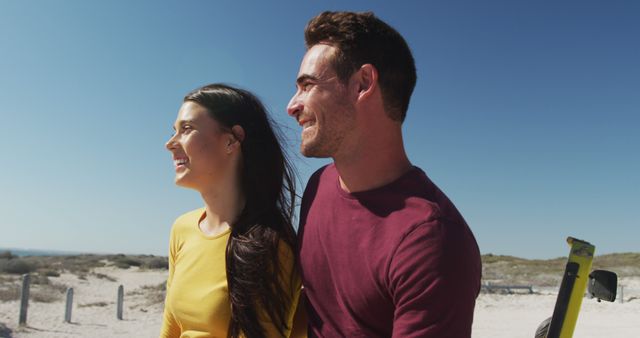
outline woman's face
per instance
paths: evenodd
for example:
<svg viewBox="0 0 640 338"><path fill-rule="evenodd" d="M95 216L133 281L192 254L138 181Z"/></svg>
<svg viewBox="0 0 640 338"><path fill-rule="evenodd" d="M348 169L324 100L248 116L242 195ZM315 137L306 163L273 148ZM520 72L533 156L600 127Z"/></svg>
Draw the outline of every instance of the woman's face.
<svg viewBox="0 0 640 338"><path fill-rule="evenodd" d="M206 108L194 102L187 101L180 107L174 127L175 133L166 144L166 148L172 153L175 171L175 181L177 185L201 191L208 189L216 185L229 171L232 164L230 160L231 149L230 145L234 142L233 135L223 129L221 125L210 116Z"/></svg>

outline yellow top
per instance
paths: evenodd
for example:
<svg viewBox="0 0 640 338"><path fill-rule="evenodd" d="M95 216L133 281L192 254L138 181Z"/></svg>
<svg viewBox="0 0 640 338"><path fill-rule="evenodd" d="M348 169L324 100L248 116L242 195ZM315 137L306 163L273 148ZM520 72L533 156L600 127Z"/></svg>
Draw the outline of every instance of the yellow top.
<svg viewBox="0 0 640 338"><path fill-rule="evenodd" d="M226 246L230 236L230 230L215 236L207 236L200 231L199 224L206 211L202 208L184 214L176 220L171 230L169 262L169 272L163 322L160 337L179 337L183 338L208 337L227 338L231 313L231 309L227 284L225 258ZM285 269L286 276L290 275L293 265L293 253L288 245L280 245L281 266ZM300 293L300 278L296 275L292 305L288 315L288 325L290 329ZM260 321L268 337L279 337L278 330L268 321ZM290 278L285 278L285 282L290 281Z"/></svg>

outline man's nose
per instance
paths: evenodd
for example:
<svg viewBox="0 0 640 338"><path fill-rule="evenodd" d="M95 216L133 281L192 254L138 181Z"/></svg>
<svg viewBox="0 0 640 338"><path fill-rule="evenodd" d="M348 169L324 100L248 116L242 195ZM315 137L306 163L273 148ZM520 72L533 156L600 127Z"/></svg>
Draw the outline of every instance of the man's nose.
<svg viewBox="0 0 640 338"><path fill-rule="evenodd" d="M294 95L287 106L287 111L288 115L293 117L297 117L303 109L304 107L300 100L298 99L297 95Z"/></svg>

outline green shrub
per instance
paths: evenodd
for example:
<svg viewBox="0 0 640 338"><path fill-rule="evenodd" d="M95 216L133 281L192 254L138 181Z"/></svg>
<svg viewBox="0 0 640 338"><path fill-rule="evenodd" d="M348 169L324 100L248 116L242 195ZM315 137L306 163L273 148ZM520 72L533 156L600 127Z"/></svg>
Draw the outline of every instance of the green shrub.
<svg viewBox="0 0 640 338"><path fill-rule="evenodd" d="M31 276L31 283L35 285L49 285L50 283L50 281L46 275L37 274Z"/></svg>
<svg viewBox="0 0 640 338"><path fill-rule="evenodd" d="M45 303L52 303L62 299L63 298L61 294L55 292L51 292L51 290L35 290L31 292L30 297L34 302Z"/></svg>
<svg viewBox="0 0 640 338"><path fill-rule="evenodd" d="M93 273L93 276L94 274L96 278L100 279L104 279L112 282L116 282L117 280L117 279L111 276L105 274L99 273Z"/></svg>
<svg viewBox="0 0 640 338"><path fill-rule="evenodd" d="M143 285L140 289L146 296L146 305L148 306L156 304L160 304L165 301L166 291L166 282L154 285Z"/></svg>
<svg viewBox="0 0 640 338"><path fill-rule="evenodd" d="M44 270L44 275L48 277L60 277L60 273L58 271L52 270L46 270L45 272Z"/></svg>
<svg viewBox="0 0 640 338"><path fill-rule="evenodd" d="M16 258L18 259L13 259L4 261L0 264L0 268L3 272L11 274L24 274L32 272L36 270L35 264L26 261L22 259Z"/></svg>
<svg viewBox="0 0 640 338"><path fill-rule="evenodd" d="M58 258L57 257L57 261L60 265L60 269L65 270L76 275L81 274L85 274L89 273L92 269L96 267L101 267L105 264L102 262L103 256L92 255L90 254L86 254L84 255L66 256Z"/></svg>
<svg viewBox="0 0 640 338"><path fill-rule="evenodd" d="M4 302L9 301L17 300L20 299L20 288L19 286L14 284L9 284L11 285L6 285L2 287L0 287L0 301ZM2 337L1 334L0 337Z"/></svg>
<svg viewBox="0 0 640 338"><path fill-rule="evenodd" d="M0 252L0 259L10 259L17 258L9 251L3 251L5 252Z"/></svg>
<svg viewBox="0 0 640 338"><path fill-rule="evenodd" d="M145 260L145 261L142 266L143 267L149 269L168 269L168 259L165 257L152 257L149 259Z"/></svg>
<svg viewBox="0 0 640 338"><path fill-rule="evenodd" d="M86 307L104 307L108 305L109 305L109 303L102 301L100 302L88 303L82 304L80 304L77 306L81 308Z"/></svg>
<svg viewBox="0 0 640 338"><path fill-rule="evenodd" d="M143 264L142 263L141 261L130 257L117 255L114 259L113 262L116 267L123 269L127 269L132 266L136 266L139 267Z"/></svg>
<svg viewBox="0 0 640 338"><path fill-rule="evenodd" d="M116 261L118 262L114 262L114 265L119 268L122 269L129 269L130 267L130 265L124 262L122 262Z"/></svg>

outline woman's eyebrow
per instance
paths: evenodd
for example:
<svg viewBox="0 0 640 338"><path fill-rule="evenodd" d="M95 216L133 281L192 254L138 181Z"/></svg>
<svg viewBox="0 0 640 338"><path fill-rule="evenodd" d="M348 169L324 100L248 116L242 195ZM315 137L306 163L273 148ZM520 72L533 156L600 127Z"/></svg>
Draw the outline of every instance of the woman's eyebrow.
<svg viewBox="0 0 640 338"><path fill-rule="evenodd" d="M176 121L175 125L172 127L175 131L176 129L176 127L180 127L185 124L192 124L193 122L193 120L185 119L186 120L182 120Z"/></svg>

